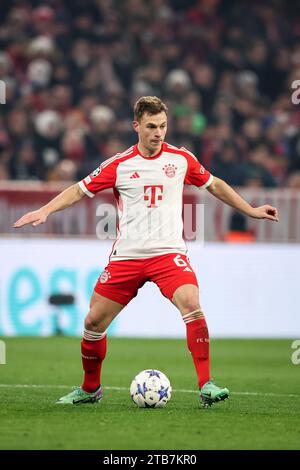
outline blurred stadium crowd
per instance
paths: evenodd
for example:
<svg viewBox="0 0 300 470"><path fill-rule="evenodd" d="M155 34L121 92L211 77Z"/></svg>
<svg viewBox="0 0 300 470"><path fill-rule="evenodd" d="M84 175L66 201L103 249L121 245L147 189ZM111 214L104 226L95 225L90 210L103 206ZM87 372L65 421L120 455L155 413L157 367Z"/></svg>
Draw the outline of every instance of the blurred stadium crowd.
<svg viewBox="0 0 300 470"><path fill-rule="evenodd" d="M292 82L300 77L300 16L296 14L296 2L275 1L195 0L44 0L0 0L0 79L7 83L6 104L0 105L0 179L57 181L64 180L73 181L86 175L105 159L135 143L136 136L131 127L133 102L142 95L157 95L167 102L170 112L168 141L174 145L183 146L194 152L204 165L215 174L235 186L300 188L300 106L292 103Z"/></svg>

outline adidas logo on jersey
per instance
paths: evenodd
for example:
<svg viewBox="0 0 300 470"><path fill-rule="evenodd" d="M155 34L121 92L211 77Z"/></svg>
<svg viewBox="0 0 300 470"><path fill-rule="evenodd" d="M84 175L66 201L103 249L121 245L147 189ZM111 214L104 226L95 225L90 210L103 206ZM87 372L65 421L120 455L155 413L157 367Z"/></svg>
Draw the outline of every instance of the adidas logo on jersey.
<svg viewBox="0 0 300 470"><path fill-rule="evenodd" d="M140 175L136 172L134 172L130 177L130 179L140 178Z"/></svg>

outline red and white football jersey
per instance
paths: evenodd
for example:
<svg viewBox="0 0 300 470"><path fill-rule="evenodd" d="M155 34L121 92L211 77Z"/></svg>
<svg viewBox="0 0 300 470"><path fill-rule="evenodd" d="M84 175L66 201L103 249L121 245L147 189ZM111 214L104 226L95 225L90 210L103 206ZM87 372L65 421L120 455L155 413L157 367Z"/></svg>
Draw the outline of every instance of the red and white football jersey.
<svg viewBox="0 0 300 470"><path fill-rule="evenodd" d="M110 261L152 257L169 253L177 253L186 254L187 249L183 238L182 201L184 184L197 186L202 189L206 188L211 184L213 177L199 162L195 156L184 148L177 148L164 142L159 153L152 157L145 157L140 154L137 145L131 147L126 151L106 160L91 174L78 183L82 189L90 198L103 189L113 188L118 208L119 223L117 237L112 249Z"/></svg>

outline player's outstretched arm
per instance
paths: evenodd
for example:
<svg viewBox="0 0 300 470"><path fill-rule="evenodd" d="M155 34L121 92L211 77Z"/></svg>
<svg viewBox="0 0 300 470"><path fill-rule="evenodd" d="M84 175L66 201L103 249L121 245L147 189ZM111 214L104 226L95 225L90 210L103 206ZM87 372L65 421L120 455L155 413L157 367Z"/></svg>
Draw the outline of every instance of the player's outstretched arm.
<svg viewBox="0 0 300 470"><path fill-rule="evenodd" d="M211 184L207 189L209 192L219 199L232 207L248 216L253 218L264 219L268 219L274 221L279 221L278 216L278 212L276 208L272 206L268 205L264 205L259 207L254 208L249 204L230 186L224 181L219 178L215 177L214 178Z"/></svg>
<svg viewBox="0 0 300 470"><path fill-rule="evenodd" d="M65 190L59 194L54 198L47 204L39 209L28 213L24 215L14 223L14 227L18 228L31 223L33 226L37 226L43 223L45 223L49 215L54 212L59 211L68 207L78 201L84 196L84 192L81 190L80 186L76 183Z"/></svg>

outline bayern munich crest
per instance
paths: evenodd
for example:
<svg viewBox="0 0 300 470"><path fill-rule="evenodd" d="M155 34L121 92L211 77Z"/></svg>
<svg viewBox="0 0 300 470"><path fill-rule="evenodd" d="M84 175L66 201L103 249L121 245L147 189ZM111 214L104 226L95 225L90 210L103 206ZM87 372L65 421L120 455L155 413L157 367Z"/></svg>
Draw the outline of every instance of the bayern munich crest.
<svg viewBox="0 0 300 470"><path fill-rule="evenodd" d="M108 281L111 277L111 275L108 270L105 269L101 274L99 278L100 282L100 283L104 283Z"/></svg>
<svg viewBox="0 0 300 470"><path fill-rule="evenodd" d="M167 164L162 168L167 176L170 178L173 178L176 174L177 167L173 164Z"/></svg>

